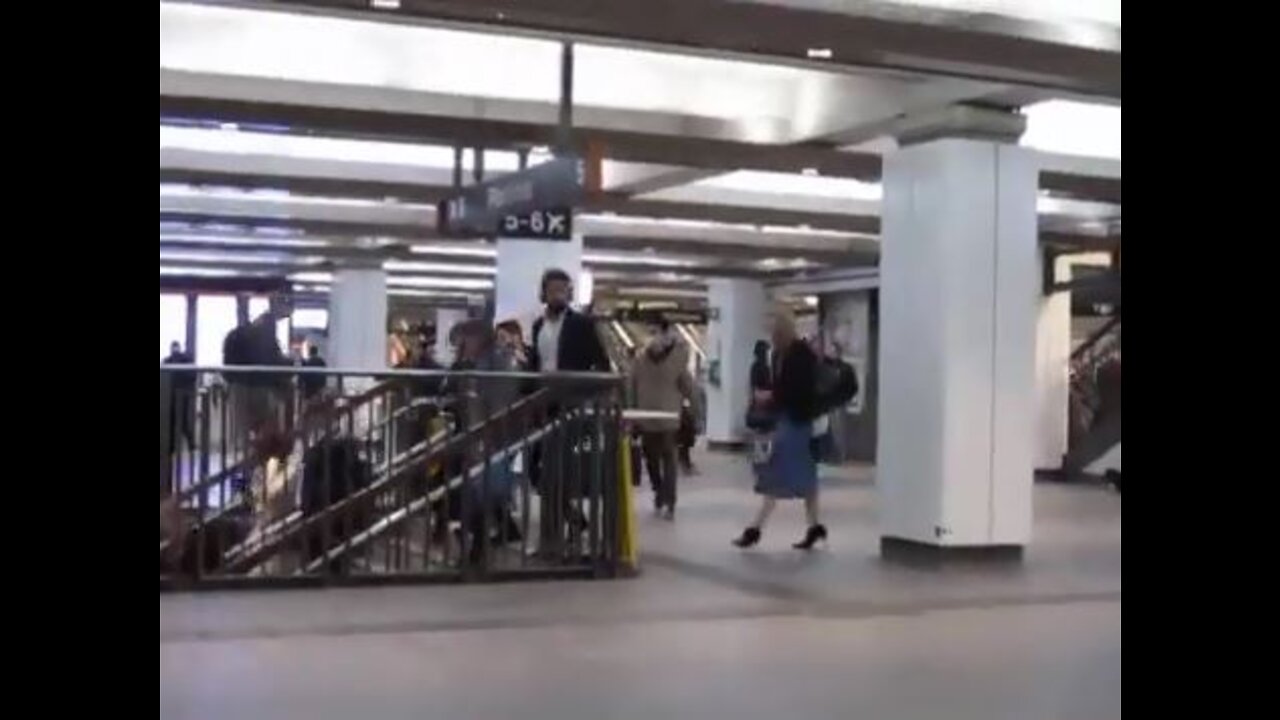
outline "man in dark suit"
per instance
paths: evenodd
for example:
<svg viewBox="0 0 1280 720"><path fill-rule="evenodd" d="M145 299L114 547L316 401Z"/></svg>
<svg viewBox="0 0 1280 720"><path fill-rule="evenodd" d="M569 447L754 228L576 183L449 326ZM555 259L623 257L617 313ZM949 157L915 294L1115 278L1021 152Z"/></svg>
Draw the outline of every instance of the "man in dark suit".
<svg viewBox="0 0 1280 720"><path fill-rule="evenodd" d="M531 369L537 372L578 371L592 371L609 372L610 364L593 319L569 308L571 280L563 270L552 268L543 273L541 284L541 299L545 306L545 313L535 321L532 328Z"/></svg>
<svg viewBox="0 0 1280 720"><path fill-rule="evenodd" d="M563 270L552 268L543 273L540 289L545 311L533 324L528 367L535 372L609 372L610 364L592 318L574 311L569 307L571 280ZM530 479L539 490L542 498L540 553L551 558L563 557L566 551L576 547L586 526L586 518L574 500L581 498L581 486L586 468L576 464L566 465L560 450L566 442L575 442L586 431L579 420L570 418L555 437L548 436L531 453ZM559 398L549 411L554 416L565 410L566 400L576 397L589 397L598 387L586 386L579 388L571 385L553 390Z"/></svg>

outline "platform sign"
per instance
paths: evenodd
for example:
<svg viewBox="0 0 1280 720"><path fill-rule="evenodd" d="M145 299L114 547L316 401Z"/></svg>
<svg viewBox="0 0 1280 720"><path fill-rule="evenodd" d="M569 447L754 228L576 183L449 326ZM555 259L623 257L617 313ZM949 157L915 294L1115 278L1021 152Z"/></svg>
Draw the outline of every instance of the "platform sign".
<svg viewBox="0 0 1280 720"><path fill-rule="evenodd" d="M568 212L560 212L575 205L584 193L585 161L575 156L561 156L539 165L466 188L438 204L437 224L441 234L469 236L505 235L504 227L513 216L518 230L522 218L529 229L524 237L559 239L545 233L555 219L557 232L561 232L559 219L568 227ZM533 230L535 212L538 216L537 222L543 230ZM548 217L548 213L558 213L557 218Z"/></svg>
<svg viewBox="0 0 1280 720"><path fill-rule="evenodd" d="M572 235L572 212L568 207L538 210L522 214L511 214L503 216L499 225L498 235L505 238L513 238L564 241L570 240Z"/></svg>

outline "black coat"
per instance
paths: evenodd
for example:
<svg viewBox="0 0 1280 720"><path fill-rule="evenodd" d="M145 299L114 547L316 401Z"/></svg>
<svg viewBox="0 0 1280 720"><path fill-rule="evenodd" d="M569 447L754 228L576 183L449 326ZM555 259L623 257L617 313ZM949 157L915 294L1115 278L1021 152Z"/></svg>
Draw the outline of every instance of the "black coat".
<svg viewBox="0 0 1280 720"><path fill-rule="evenodd" d="M559 339L557 365L559 371L591 371L608 372L611 367L593 319L569 309L565 309ZM541 315L532 326L532 342L529 355L530 369L535 372L541 372L543 365L538 348L538 337L546 317Z"/></svg>
<svg viewBox="0 0 1280 720"><path fill-rule="evenodd" d="M798 423L804 423L812 421L816 415L815 379L817 371L818 358L803 340L795 340L781 356L775 356L775 373L773 391L774 407L787 414L790 419Z"/></svg>
<svg viewBox="0 0 1280 720"><path fill-rule="evenodd" d="M750 368L750 380L751 390L768 390L772 388L773 382L772 371L767 357L763 358L757 356Z"/></svg>

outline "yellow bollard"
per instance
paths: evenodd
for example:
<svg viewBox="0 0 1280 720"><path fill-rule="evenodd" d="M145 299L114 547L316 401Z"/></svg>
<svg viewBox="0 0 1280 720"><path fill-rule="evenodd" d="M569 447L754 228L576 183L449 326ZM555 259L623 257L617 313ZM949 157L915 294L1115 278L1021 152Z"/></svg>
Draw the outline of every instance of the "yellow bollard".
<svg viewBox="0 0 1280 720"><path fill-rule="evenodd" d="M619 444L620 452L620 470L619 474L621 506L619 510L619 531L621 535L621 544L620 563L624 573L636 573L639 569L637 530L634 515L631 455L631 437L626 433Z"/></svg>

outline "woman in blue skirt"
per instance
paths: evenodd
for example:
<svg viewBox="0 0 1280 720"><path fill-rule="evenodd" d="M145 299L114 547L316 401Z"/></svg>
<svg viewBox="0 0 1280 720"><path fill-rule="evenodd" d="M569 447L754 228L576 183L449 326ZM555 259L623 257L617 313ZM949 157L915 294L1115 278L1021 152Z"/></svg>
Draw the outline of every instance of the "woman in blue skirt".
<svg viewBox="0 0 1280 720"><path fill-rule="evenodd" d="M740 548L755 546L761 539L763 527L779 499L804 499L809 528L804 538L793 547L806 550L827 539L827 530L819 521L817 467L811 451L812 425L817 405L814 390L818 359L805 342L797 337L793 318L781 313L775 321L773 332L774 353L772 390L756 391L755 401L768 404L776 418L769 451L755 460L756 490L764 498L755 519L733 543Z"/></svg>

